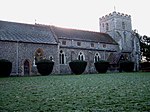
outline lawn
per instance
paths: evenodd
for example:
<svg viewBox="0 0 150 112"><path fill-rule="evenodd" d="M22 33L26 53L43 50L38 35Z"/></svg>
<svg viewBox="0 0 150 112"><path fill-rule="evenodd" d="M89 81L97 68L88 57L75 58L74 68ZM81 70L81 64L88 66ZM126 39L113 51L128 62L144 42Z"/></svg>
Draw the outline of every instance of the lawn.
<svg viewBox="0 0 150 112"><path fill-rule="evenodd" d="M140 112L144 111L146 112L150 111L150 73L108 73L106 74L101 74L79 75L75 75L53 76L47 76L25 77L18 77L0 78L0 112L44 112L48 111L49 112L53 111L64 112L117 112L115 111L123 112L121 111L130 112Z"/></svg>

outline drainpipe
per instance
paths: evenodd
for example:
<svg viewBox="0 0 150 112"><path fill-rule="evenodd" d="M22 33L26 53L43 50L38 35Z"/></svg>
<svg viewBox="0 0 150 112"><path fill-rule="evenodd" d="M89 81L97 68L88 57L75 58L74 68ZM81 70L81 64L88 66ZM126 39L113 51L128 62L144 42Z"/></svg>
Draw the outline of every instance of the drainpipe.
<svg viewBox="0 0 150 112"><path fill-rule="evenodd" d="M18 46L19 48L18 43L18 42L17 40L16 52L16 75L18 75L18 66L19 58L18 53L19 55Z"/></svg>

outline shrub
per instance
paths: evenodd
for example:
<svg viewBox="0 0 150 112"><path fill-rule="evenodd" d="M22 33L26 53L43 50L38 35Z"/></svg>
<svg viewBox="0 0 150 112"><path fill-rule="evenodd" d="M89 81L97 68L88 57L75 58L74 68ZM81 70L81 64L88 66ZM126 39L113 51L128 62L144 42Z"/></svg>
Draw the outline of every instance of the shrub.
<svg viewBox="0 0 150 112"><path fill-rule="evenodd" d="M109 65L109 62L107 61L102 60L94 63L96 69L98 73L106 73L108 69Z"/></svg>
<svg viewBox="0 0 150 112"><path fill-rule="evenodd" d="M122 61L121 63L120 61L120 66L119 71L122 72L120 71L128 72L132 72L134 68L134 62L128 61Z"/></svg>
<svg viewBox="0 0 150 112"><path fill-rule="evenodd" d="M37 62L37 66L38 72L42 75L48 75L52 72L54 64L54 62L49 60L43 59L44 60L39 60L41 61Z"/></svg>
<svg viewBox="0 0 150 112"><path fill-rule="evenodd" d="M12 62L8 61L10 60L1 59L0 62L0 77L6 77L10 76L10 74L12 70Z"/></svg>
<svg viewBox="0 0 150 112"><path fill-rule="evenodd" d="M85 61L75 60L71 62L70 61L69 65L71 69L74 74L82 74L84 72L87 65L87 62Z"/></svg>
<svg viewBox="0 0 150 112"><path fill-rule="evenodd" d="M140 63L140 69L145 72L150 72L150 62L144 62Z"/></svg>

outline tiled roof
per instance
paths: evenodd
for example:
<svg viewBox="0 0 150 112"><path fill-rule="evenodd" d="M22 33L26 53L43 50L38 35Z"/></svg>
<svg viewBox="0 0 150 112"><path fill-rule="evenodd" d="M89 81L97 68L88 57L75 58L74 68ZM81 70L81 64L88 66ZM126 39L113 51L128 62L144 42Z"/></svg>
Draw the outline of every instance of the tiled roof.
<svg viewBox="0 0 150 112"><path fill-rule="evenodd" d="M107 60L108 62L109 60L110 64L118 64L118 63L122 57L123 58L124 58L122 54L123 53L119 53L118 52L114 53L111 53Z"/></svg>
<svg viewBox="0 0 150 112"><path fill-rule="evenodd" d="M59 38L69 39L76 40L86 41L97 42L106 43L113 44L117 44L112 38L111 36L105 33L95 32L89 31L79 30L73 29L63 28L52 26L51 26L53 30L54 31L56 36Z"/></svg>
<svg viewBox="0 0 150 112"><path fill-rule="evenodd" d="M52 32L51 31L50 26L35 25L27 24L18 23L12 22L0 21L0 40L9 41L17 41L24 42L41 43L52 44L56 44L56 42L55 37L54 37Z"/></svg>

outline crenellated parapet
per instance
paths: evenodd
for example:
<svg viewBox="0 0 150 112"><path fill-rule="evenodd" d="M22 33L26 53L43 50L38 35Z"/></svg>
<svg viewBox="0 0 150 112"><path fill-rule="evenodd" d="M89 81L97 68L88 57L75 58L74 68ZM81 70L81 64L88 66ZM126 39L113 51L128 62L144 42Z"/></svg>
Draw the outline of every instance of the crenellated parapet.
<svg viewBox="0 0 150 112"><path fill-rule="evenodd" d="M126 14L122 13L120 13L115 11L113 12L101 17L100 19L99 17L100 21L105 21L111 19L115 17L116 18L129 19L131 19L131 15Z"/></svg>

